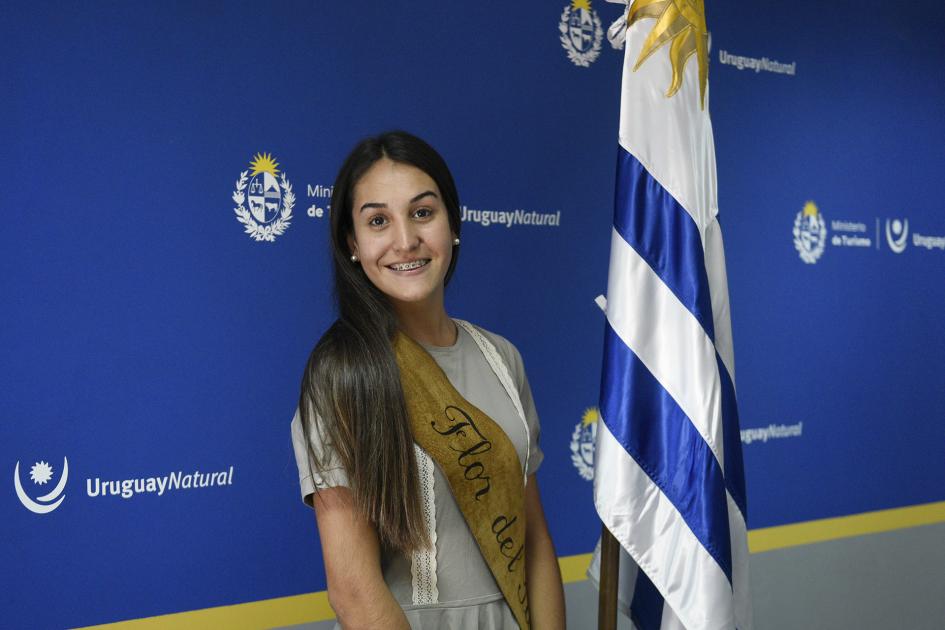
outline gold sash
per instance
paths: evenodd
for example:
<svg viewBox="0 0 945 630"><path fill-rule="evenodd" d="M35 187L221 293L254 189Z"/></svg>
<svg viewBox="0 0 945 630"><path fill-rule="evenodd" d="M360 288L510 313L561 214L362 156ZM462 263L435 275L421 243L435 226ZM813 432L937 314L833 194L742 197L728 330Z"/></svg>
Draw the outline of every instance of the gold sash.
<svg viewBox="0 0 945 630"><path fill-rule="evenodd" d="M448 481L451 490L489 568L521 628L529 630L530 622L525 573L525 531L524 492L522 470L515 447L502 429L487 415L462 397L433 358L418 343L399 333L393 343L414 440L436 462Z"/></svg>

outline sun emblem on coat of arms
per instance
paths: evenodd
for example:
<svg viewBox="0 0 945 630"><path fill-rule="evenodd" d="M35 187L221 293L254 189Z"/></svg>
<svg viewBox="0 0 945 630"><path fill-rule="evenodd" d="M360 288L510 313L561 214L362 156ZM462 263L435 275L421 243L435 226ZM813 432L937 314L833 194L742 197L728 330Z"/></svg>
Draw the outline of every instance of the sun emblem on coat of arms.
<svg viewBox="0 0 945 630"><path fill-rule="evenodd" d="M274 241L276 236L282 235L290 225L295 198L291 185L283 171L280 175L279 165L270 153L257 153L249 164L250 168L241 173L232 196L234 202L237 206L234 211L245 232L257 241ZM248 200L249 208L244 205Z"/></svg>
<svg viewBox="0 0 945 630"><path fill-rule="evenodd" d="M672 97L681 88L686 64L691 57L695 55L698 66L700 105L704 109L706 88L708 76L708 35L705 18L704 4L702 0L636 0L629 9L627 20L628 28L641 19L654 18L656 22L647 36L633 69L635 71L658 49L669 42L669 55L672 67L672 81L666 93L666 97Z"/></svg>

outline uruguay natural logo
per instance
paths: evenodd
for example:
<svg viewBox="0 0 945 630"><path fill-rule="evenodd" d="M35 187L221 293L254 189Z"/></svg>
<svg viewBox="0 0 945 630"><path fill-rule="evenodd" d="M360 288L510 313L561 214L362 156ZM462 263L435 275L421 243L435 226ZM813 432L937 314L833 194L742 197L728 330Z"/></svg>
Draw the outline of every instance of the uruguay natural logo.
<svg viewBox="0 0 945 630"><path fill-rule="evenodd" d="M885 230L887 242L891 250L896 253L902 253L906 248L909 230L908 219L901 220L897 219L886 219L885 226Z"/></svg>
<svg viewBox="0 0 945 630"><path fill-rule="evenodd" d="M282 235L290 225L295 198L291 185L284 172L280 174L279 165L269 153L257 153L249 165L249 169L241 172L231 199L237 204L234 209L237 219L244 227L244 231L256 241L274 241L276 237Z"/></svg>
<svg viewBox="0 0 945 630"><path fill-rule="evenodd" d="M34 497L30 495L44 490L54 477L56 472L52 466L45 461L35 462L30 468L29 478L32 482L31 493L24 489L20 474L20 461L16 463L14 471L14 486L17 496L24 507L37 514L44 514L54 511L65 499L64 491L68 478L68 463L67 458L63 457L63 464L59 481L52 490L40 496Z"/></svg>
<svg viewBox="0 0 945 630"><path fill-rule="evenodd" d="M559 23L560 41L571 62L580 67L587 67L597 59L600 54L603 31L600 19L596 11L591 8L590 0L574 0L564 8Z"/></svg>

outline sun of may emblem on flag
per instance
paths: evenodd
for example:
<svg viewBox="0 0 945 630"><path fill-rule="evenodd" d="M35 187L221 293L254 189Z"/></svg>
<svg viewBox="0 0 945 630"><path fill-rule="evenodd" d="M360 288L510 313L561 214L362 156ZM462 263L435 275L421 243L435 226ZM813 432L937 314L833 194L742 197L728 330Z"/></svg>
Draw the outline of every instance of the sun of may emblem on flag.
<svg viewBox="0 0 945 630"><path fill-rule="evenodd" d="M671 97L682 87L684 67L691 56L696 55L698 67L700 94L700 104L703 109L708 75L708 37L703 0L636 0L630 8L627 19L628 28L640 19L655 18L656 22L646 39L633 69L635 72L651 54L668 42L670 46L669 54L672 66L672 82L666 93L666 97Z"/></svg>

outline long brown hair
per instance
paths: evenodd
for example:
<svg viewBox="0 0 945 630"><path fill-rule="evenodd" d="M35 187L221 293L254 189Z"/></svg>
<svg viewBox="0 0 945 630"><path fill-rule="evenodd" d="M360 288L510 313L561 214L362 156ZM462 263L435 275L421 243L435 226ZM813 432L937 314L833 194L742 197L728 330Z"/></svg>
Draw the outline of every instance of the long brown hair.
<svg viewBox="0 0 945 630"><path fill-rule="evenodd" d="M419 168L431 177L439 188L453 233L459 236L461 223L459 203L454 181L443 158L426 142L406 132L395 131L362 140L345 159L332 190L330 220L335 299L339 316L318 342L310 355L302 380L299 406L304 434L308 441L313 430L345 470L358 510L372 522L383 545L408 552L429 544L421 509L413 441L397 364L390 342L399 327L388 298L369 281L361 266L351 262L347 238L353 234L352 208L355 185L372 165L384 157ZM450 281L459 255L455 246L445 279ZM329 461L315 461L316 467L328 467Z"/></svg>

